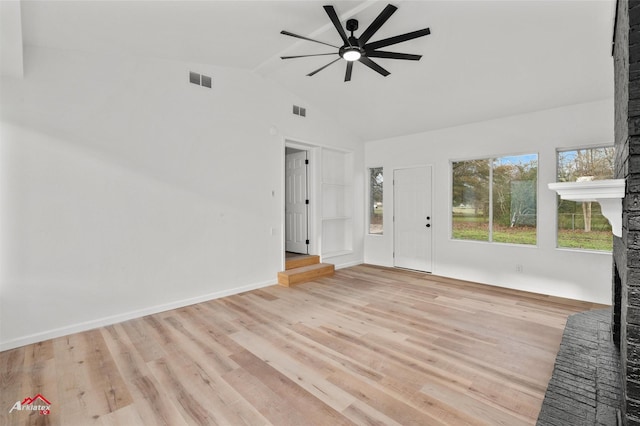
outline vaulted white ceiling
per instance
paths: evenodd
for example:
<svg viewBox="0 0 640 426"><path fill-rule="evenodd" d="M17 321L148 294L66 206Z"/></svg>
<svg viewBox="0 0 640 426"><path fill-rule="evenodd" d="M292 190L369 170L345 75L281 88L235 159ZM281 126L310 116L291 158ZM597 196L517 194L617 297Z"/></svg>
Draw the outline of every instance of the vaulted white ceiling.
<svg viewBox="0 0 640 426"><path fill-rule="evenodd" d="M276 82L309 102L309 115L318 107L332 115L364 140L372 140L611 97L613 93L613 68L611 50L614 4L613 0L569 1L553 0L513 1L393 1L398 9L371 41L427 27L431 28L431 35L389 47L384 50L424 55L420 62L383 59L375 60L392 73L386 78L356 62L351 82L344 83L345 64L341 60L310 78L306 74L332 60L330 56L283 60L279 56L332 52L329 47L279 34L284 30L337 45L343 44L321 6L332 3L343 22L352 17L360 21L359 35L386 5L386 1L23 1L21 5L22 37L25 45L106 53L118 53L248 69Z"/></svg>

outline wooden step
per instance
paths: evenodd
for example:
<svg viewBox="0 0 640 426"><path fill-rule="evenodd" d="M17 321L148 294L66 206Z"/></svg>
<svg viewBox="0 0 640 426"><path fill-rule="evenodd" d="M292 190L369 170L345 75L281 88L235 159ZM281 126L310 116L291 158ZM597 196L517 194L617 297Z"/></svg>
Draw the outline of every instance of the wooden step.
<svg viewBox="0 0 640 426"><path fill-rule="evenodd" d="M302 255L296 256L285 260L285 270L289 270L297 268L316 264L320 264L320 257L316 255Z"/></svg>
<svg viewBox="0 0 640 426"><path fill-rule="evenodd" d="M278 273L278 280L279 284L288 287L292 285L298 284L311 281L321 277L331 276L334 274L335 268L333 264L318 263L318 264L309 265L283 271Z"/></svg>

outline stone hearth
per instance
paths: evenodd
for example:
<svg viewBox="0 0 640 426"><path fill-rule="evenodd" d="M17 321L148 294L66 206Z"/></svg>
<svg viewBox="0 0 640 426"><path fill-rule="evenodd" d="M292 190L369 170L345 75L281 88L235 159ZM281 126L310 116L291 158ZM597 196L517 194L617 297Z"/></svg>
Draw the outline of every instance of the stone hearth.
<svg viewBox="0 0 640 426"><path fill-rule="evenodd" d="M581 425L614 426L618 424L622 400L619 353L611 337L611 309L606 309L575 314L569 317L557 357L552 377L549 383L541 411L536 426L564 426Z"/></svg>

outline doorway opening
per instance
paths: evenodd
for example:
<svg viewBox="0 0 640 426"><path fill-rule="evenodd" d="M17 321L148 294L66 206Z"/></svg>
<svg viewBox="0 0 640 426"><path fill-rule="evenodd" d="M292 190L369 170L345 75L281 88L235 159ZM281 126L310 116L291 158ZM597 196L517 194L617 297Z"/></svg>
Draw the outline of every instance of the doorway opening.
<svg viewBox="0 0 640 426"><path fill-rule="evenodd" d="M285 252L289 253L304 254L310 254L309 222L310 216L309 208L310 204L309 187L309 151L295 147L285 146Z"/></svg>

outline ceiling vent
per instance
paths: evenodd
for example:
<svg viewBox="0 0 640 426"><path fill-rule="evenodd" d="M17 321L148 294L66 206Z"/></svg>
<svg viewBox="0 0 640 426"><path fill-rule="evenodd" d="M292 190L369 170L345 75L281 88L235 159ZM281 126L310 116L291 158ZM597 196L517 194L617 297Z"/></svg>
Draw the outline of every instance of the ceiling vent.
<svg viewBox="0 0 640 426"><path fill-rule="evenodd" d="M189 79L190 83L203 86L203 87L212 88L212 77L204 75L191 71L189 73Z"/></svg>
<svg viewBox="0 0 640 426"><path fill-rule="evenodd" d="M301 107L296 105L293 105L293 114L296 115L304 117L306 117L306 108Z"/></svg>

